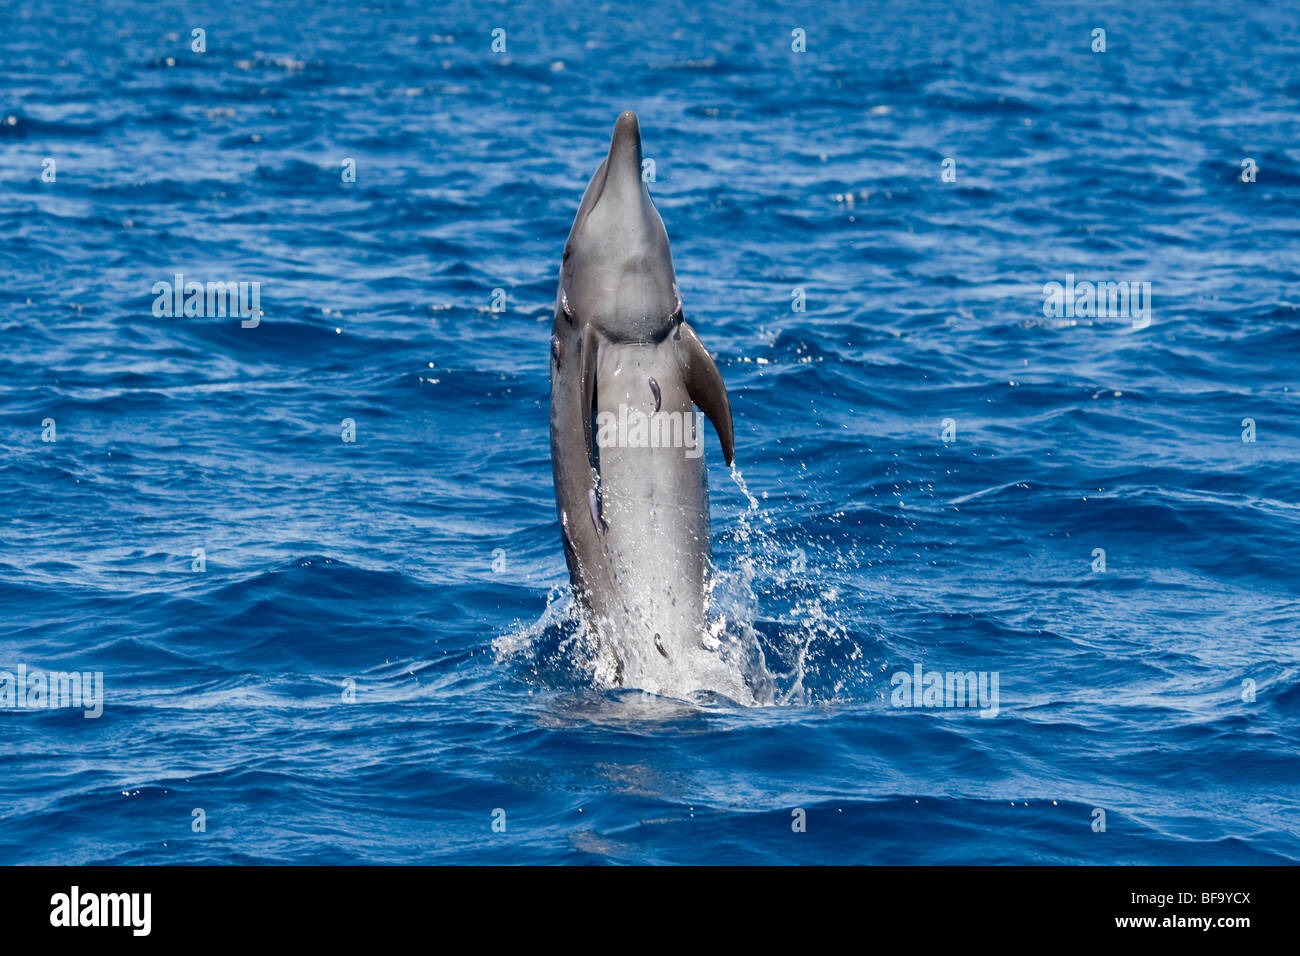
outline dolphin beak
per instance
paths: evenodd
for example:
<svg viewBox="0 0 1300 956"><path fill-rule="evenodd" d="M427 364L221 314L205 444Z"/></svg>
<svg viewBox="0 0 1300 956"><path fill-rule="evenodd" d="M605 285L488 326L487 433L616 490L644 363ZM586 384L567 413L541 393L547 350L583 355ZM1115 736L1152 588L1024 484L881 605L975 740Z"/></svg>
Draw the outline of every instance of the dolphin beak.
<svg viewBox="0 0 1300 956"><path fill-rule="evenodd" d="M622 113L616 122L606 163L606 188L611 184L617 184L621 188L634 183L639 192L641 185L642 148L638 121L635 113L629 110Z"/></svg>
<svg viewBox="0 0 1300 956"><path fill-rule="evenodd" d="M628 225L644 220L647 206L653 209L648 190L641 176L642 151L639 124L635 113L629 110L622 113L615 123L608 154L592 178L575 219L574 232L583 229L599 205L616 207L612 215L619 216Z"/></svg>

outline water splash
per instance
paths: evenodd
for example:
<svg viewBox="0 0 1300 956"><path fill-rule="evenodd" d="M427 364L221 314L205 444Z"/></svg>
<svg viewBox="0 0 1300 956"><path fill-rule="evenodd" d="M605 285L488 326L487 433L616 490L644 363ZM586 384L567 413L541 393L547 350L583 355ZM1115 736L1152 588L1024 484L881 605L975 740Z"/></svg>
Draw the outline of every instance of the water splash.
<svg viewBox="0 0 1300 956"><path fill-rule="evenodd" d="M604 622L586 622L567 584L551 588L541 619L496 638L493 645L499 661L510 664L529 681L561 689L588 688L605 691L627 686L703 704L723 701L742 706L805 705L839 699L851 682L851 674L835 672L845 662L851 671L865 671L866 655L837 618L838 589L832 584L808 594L808 581L829 581L830 562L824 562L820 549L808 540L793 548L782 542L772 516L749 489L741 472L733 466L729 474L747 503L719 539L724 554L706 580L706 622L698 649L689 659L677 658L671 682L659 682L649 669L637 668L633 679L620 681L618 663L608 649L617 646L621 660L653 661L653 647L631 647ZM765 608L773 601L786 607L775 619L763 618Z"/></svg>
<svg viewBox="0 0 1300 956"><path fill-rule="evenodd" d="M837 659L851 663L866 661L862 649L841 623L836 609L840 591L831 583L817 590L808 588L812 582L833 582L832 565L812 539L800 533L797 545L784 542L774 519L750 490L740 470L733 466L729 475L747 503L722 539L732 557L728 566L717 574L711 604L719 613L718 622L730 622L757 645L764 657L766 673L772 684L773 704L804 705L838 698L848 684L847 675L836 675ZM827 665L830 688L823 688L822 663ZM764 612L779 615L774 619L764 617Z"/></svg>

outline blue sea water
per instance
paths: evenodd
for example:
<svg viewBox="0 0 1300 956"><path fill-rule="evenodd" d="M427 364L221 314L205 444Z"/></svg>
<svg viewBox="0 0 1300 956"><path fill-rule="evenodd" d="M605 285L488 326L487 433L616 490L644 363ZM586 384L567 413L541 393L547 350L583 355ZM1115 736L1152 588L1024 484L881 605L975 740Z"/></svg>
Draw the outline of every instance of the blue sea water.
<svg viewBox="0 0 1300 956"><path fill-rule="evenodd" d="M1300 425L1296 373L1300 344L1300 8L1290 3L794 3L238 3L5 2L0 25L0 670L103 672L103 716L39 707L0 711L0 863L1294 863L1300 860ZM737 465L730 475L708 433L719 615L761 645L774 695L760 707L704 695L681 702L599 685L574 628L550 476L548 346L562 242L620 110L637 110L689 318L718 359L735 411ZM154 315L155 287L174 277L260 283L261 324L225 317ZM1045 283L1149 281L1150 319L1044 315ZM996 674L999 711L897 706L895 674Z"/></svg>

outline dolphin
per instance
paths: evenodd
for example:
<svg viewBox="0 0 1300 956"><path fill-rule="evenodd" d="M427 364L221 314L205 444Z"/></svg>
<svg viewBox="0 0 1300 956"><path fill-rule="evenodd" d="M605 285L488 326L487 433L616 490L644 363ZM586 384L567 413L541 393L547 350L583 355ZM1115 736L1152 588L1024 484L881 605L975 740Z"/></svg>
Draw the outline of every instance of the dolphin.
<svg viewBox="0 0 1300 956"><path fill-rule="evenodd" d="M728 466L735 460L731 401L717 366L684 316L667 234L642 177L642 147L637 116L629 110L617 118L608 153L586 187L564 249L551 338L551 446L557 510L573 590L598 649L597 669L612 684L679 698L707 689L748 704L753 696L739 671L723 662L705 616L710 587L711 553L708 486L698 408L712 421Z"/></svg>

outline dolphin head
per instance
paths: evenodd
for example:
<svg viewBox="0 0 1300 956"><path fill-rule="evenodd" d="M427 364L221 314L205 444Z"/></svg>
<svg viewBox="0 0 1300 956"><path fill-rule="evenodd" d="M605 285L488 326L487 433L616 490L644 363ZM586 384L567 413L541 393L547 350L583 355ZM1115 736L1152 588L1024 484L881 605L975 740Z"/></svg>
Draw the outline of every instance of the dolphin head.
<svg viewBox="0 0 1300 956"><path fill-rule="evenodd" d="M572 321L591 323L611 341L652 342L661 340L680 319L681 307L667 234L641 175L642 153L638 120L631 110L621 114L615 125L608 155L594 174L586 190L565 247L557 306Z"/></svg>

